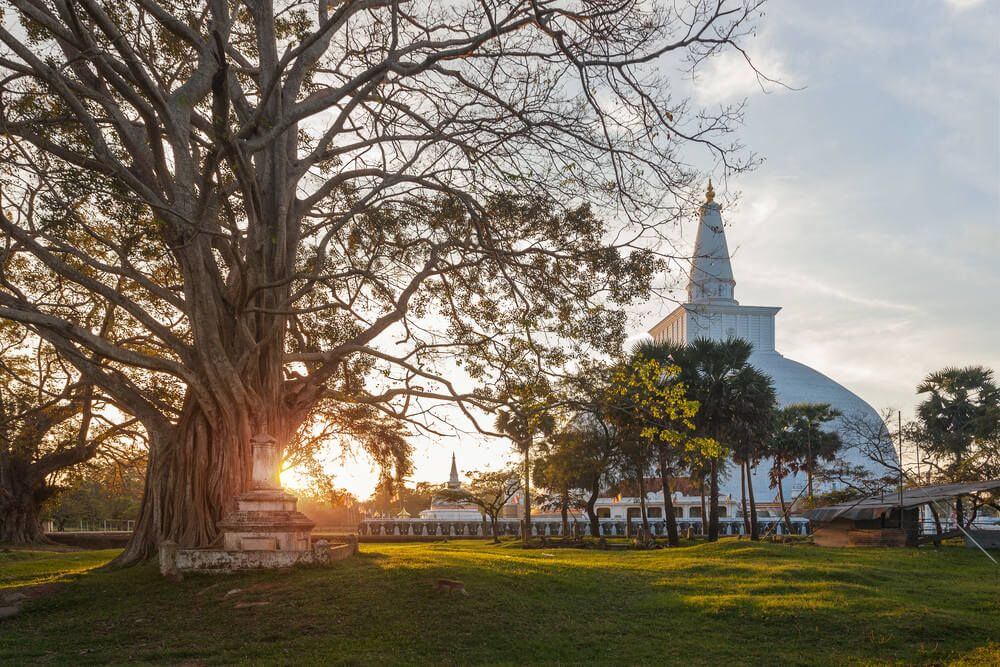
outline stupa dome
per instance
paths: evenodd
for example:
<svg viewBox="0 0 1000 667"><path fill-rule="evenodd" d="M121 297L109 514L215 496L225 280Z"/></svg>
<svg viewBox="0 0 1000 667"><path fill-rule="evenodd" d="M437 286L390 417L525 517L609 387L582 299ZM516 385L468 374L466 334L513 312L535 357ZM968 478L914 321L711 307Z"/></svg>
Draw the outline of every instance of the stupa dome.
<svg viewBox="0 0 1000 667"><path fill-rule="evenodd" d="M753 366L772 378L779 404L783 407L795 403L826 403L841 413L843 417L830 423L831 430L839 430L841 419L857 420L862 419L875 425L882 421L876 410L861 398L837 382L820 372L806 365L788 358L776 352L753 353L750 361ZM882 474L888 472L884 467L874 463L855 448L848 445L841 450L838 457L852 466L860 466L870 469L873 473ZM755 469L753 483L756 496L769 498L775 494L774 490L770 489L766 464ZM805 483L805 475L791 475L786 480L785 489L787 499L791 499ZM735 479L727 480L725 491L736 496L741 492L738 474ZM849 442L850 438L845 435L844 440Z"/></svg>

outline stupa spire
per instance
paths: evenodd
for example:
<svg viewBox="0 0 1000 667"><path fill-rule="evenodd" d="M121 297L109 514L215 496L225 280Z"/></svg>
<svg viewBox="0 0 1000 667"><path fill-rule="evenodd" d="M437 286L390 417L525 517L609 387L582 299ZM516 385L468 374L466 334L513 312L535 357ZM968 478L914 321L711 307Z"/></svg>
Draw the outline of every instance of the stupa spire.
<svg viewBox="0 0 1000 667"><path fill-rule="evenodd" d="M447 486L453 489L459 488L461 485L458 474L455 454L453 451L450 474L449 480Z"/></svg>
<svg viewBox="0 0 1000 667"><path fill-rule="evenodd" d="M700 210L700 217L688 286L688 301L692 303L737 303L734 297L735 282L721 212L721 206L715 202L715 191L710 179L706 192L706 200Z"/></svg>

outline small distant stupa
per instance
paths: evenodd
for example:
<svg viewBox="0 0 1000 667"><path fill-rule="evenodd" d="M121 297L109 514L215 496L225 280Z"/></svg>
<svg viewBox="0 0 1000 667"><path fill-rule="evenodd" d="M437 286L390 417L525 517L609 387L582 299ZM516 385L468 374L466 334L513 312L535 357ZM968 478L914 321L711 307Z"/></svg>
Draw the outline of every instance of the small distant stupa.
<svg viewBox="0 0 1000 667"><path fill-rule="evenodd" d="M420 518L453 521L479 521L482 516L481 510L474 505L438 495L435 495L432 499L430 508L420 512ZM444 486L448 491L456 491L461 490L462 484L459 478L455 453L453 452L449 477Z"/></svg>
<svg viewBox="0 0 1000 667"><path fill-rule="evenodd" d="M449 480L447 483L447 488L456 490L461 488L461 483L459 479L455 454L453 451Z"/></svg>

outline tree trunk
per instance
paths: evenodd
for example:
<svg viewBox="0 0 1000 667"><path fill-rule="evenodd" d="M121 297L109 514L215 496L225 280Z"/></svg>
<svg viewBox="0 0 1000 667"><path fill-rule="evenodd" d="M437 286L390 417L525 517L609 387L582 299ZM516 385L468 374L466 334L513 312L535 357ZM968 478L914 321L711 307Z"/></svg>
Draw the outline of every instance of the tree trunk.
<svg viewBox="0 0 1000 667"><path fill-rule="evenodd" d="M813 492L813 463L810 459L807 466L807 488L808 498L810 502L810 507L814 495Z"/></svg>
<svg viewBox="0 0 1000 667"><path fill-rule="evenodd" d="M748 514L747 497L747 475L745 462L740 462L741 486L741 510L744 526L744 534L750 536L750 522Z"/></svg>
<svg viewBox="0 0 1000 667"><path fill-rule="evenodd" d="M778 484L778 490L779 500L782 512L782 519L788 533L792 533L792 528L789 516L789 510L788 510L783 492L783 478L780 478Z"/></svg>
<svg viewBox="0 0 1000 667"><path fill-rule="evenodd" d="M586 510L590 525L591 537L600 537L600 522L595 510L595 505L600 493L600 475L594 475L591 487L591 494L587 501Z"/></svg>
<svg viewBox="0 0 1000 667"><path fill-rule="evenodd" d="M747 484L747 489L750 508L750 539L753 541L759 541L759 525L753 485L752 469L748 460L745 464L748 483Z"/></svg>
<svg viewBox="0 0 1000 667"><path fill-rule="evenodd" d="M6 489L0 489L0 544L20 545L45 542L45 537L41 527L39 518L41 507L34 494L29 491L11 493Z"/></svg>
<svg viewBox="0 0 1000 667"><path fill-rule="evenodd" d="M650 531L646 507L646 495L645 476L643 472L638 475L638 481L640 501L640 513L641 523L643 530L644 541L649 539Z"/></svg>
<svg viewBox="0 0 1000 667"><path fill-rule="evenodd" d="M666 458L661 449L659 462L660 466L661 482L664 501L664 518L666 523L668 538L668 544L673 547L679 546L679 537L676 519L674 512L670 487L670 475L669 470L666 465Z"/></svg>
<svg viewBox="0 0 1000 667"><path fill-rule="evenodd" d="M217 522L232 509L235 497L249 488L252 470L251 427L250 410L245 406L230 405L219 411L217 419L210 419L199 404L188 397L183 414L173 432L162 440L151 438L150 455L140 516L130 542L113 564L120 566L133 564L155 556L161 541L170 539L182 548L208 547L219 538ZM274 423L270 426L258 426L259 432L268 432L282 443L286 442L291 428Z"/></svg>
<svg viewBox="0 0 1000 667"><path fill-rule="evenodd" d="M700 520L701 535L703 536L707 534L707 526L708 516L705 492L705 479L702 475L699 486L700 496L701 515Z"/></svg>
<svg viewBox="0 0 1000 667"><path fill-rule="evenodd" d="M492 543L497 545L500 541L499 538L498 525L498 521L496 515L492 515L490 518L493 537Z"/></svg>
<svg viewBox="0 0 1000 667"><path fill-rule="evenodd" d="M524 519L523 521L524 527L522 539L526 543L530 540L531 532L531 508L530 485L530 441L523 446L524 454Z"/></svg>
<svg viewBox="0 0 1000 667"><path fill-rule="evenodd" d="M959 495L955 500L956 526L960 527L964 527L964 508L962 499Z"/></svg>
<svg viewBox="0 0 1000 667"><path fill-rule="evenodd" d="M710 474L709 522L708 541L717 541L719 534L719 521L718 512L719 490L719 463L718 459L713 459L711 463Z"/></svg>
<svg viewBox="0 0 1000 667"><path fill-rule="evenodd" d="M569 535L568 509L569 501L569 494L568 490L564 490L562 497L561 504L562 536L565 540Z"/></svg>

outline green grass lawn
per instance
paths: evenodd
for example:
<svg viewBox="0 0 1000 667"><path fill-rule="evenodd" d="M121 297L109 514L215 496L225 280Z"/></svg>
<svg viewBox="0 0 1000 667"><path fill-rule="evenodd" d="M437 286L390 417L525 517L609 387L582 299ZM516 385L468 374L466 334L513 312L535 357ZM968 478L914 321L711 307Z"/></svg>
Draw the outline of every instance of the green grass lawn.
<svg viewBox="0 0 1000 667"><path fill-rule="evenodd" d="M47 596L30 601L21 615L0 623L0 664L51 663L456 664L780 664L925 663L1000 664L1000 573L981 553L961 548L836 550L803 545L760 544L731 541L656 551L530 550L457 541L431 544L363 544L360 556L328 567L254 574L189 576L180 584L167 583L150 565L122 571L91 570ZM0 586L52 580L62 573L85 571L114 552L78 552L0 559ZM464 580L469 596L432 592L431 585L437 577ZM249 602L268 602L260 606L236 607Z"/></svg>
<svg viewBox="0 0 1000 667"><path fill-rule="evenodd" d="M34 585L68 580L79 574L101 566L117 555L118 550L68 551L31 551L21 549L0 551L0 596L5 589L29 585Z"/></svg>

